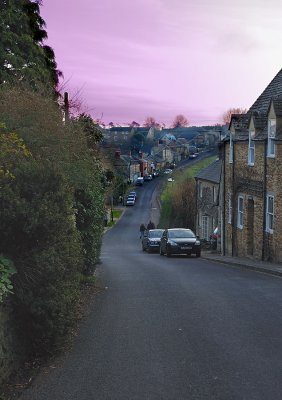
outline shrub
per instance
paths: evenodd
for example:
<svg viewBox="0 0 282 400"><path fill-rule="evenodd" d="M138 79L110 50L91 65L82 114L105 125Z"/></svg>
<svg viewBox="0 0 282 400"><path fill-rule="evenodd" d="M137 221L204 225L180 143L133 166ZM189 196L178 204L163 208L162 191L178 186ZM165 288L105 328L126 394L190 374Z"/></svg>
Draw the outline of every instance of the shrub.
<svg viewBox="0 0 282 400"><path fill-rule="evenodd" d="M16 273L16 270L12 261L8 259L7 259L0 255L0 303L3 303L8 294L13 293L12 291L13 287L11 279L12 275Z"/></svg>
<svg viewBox="0 0 282 400"><path fill-rule="evenodd" d="M102 239L102 235L104 228L104 203L102 200L102 193L92 191L90 187L85 190L76 190L75 193L76 220L76 224L81 236L84 258L84 271L85 275L89 275L93 274L96 265L99 259Z"/></svg>
<svg viewBox="0 0 282 400"><path fill-rule="evenodd" d="M14 172L14 179L4 186L0 196L0 200L4 207L1 210L0 252L4 252L14 263L17 269L17 273L14 280L14 292L13 301L23 330L30 339L30 343L34 349L46 350L58 342L68 330L74 321L75 314L75 304L78 297L78 274L82 270L81 245L75 225L72 194L64 178L54 169L41 163L30 161L19 166Z"/></svg>

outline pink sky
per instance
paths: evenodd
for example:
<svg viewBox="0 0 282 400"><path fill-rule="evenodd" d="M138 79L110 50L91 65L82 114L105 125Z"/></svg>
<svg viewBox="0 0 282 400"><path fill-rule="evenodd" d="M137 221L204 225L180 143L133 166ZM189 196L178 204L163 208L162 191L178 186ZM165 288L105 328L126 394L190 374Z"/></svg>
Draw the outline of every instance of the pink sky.
<svg viewBox="0 0 282 400"><path fill-rule="evenodd" d="M224 111L231 107L249 108L259 95L282 67L282 54L281 50L282 36L281 22L282 16L282 4L280 0L203 0L44 0L40 12L47 25L48 43L55 51L58 68L63 72L67 90L71 95L79 91L85 111L107 123L112 122L122 124L135 120L141 124L147 116L153 116L158 121L169 125L177 114L184 114L192 125L205 125L219 122Z"/></svg>

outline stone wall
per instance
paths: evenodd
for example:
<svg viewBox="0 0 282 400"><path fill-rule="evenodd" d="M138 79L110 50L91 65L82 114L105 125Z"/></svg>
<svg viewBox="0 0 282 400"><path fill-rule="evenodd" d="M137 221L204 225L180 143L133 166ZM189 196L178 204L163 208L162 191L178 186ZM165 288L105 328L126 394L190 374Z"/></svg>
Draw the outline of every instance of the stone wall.
<svg viewBox="0 0 282 400"><path fill-rule="evenodd" d="M257 259L262 259L263 228L264 210L264 144L256 142L255 151L255 164L252 166L248 165L248 142L234 142L234 158L233 163L229 163L229 146L226 146L225 171L225 193L226 197L225 212L225 219L226 223L225 232L225 246L226 254L231 255L233 250L233 256L251 256ZM237 219L238 211L238 196L243 196L243 229L239 228ZM228 223L229 201L229 194L233 193L233 225ZM234 180L233 177L233 167L234 169Z"/></svg>

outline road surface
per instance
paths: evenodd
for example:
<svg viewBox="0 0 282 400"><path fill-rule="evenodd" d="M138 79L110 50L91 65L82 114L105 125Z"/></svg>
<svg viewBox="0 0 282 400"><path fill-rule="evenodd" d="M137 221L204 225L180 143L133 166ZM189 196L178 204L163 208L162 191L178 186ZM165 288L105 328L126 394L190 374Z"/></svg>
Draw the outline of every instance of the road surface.
<svg viewBox="0 0 282 400"><path fill-rule="evenodd" d="M229 400L279 400L282 395L282 279L250 271L232 268L193 257L176 257L168 258L142 252L139 236L139 223L147 223L156 210L151 199L159 178L138 189L139 195L136 206L127 208L123 217L112 229L105 234L101 257L102 262L97 271L99 281L104 289L96 295L82 324L72 349L59 361L56 368L50 368L49 374L41 374L22 396L24 400Z"/></svg>

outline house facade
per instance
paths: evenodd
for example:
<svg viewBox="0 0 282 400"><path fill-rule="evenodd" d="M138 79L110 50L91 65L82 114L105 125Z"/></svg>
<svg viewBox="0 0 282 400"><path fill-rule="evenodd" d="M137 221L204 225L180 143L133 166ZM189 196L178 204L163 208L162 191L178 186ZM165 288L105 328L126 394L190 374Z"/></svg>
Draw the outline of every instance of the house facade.
<svg viewBox="0 0 282 400"><path fill-rule="evenodd" d="M249 257L256 259L277 262L282 262L282 247L281 243L282 227L282 69L266 88L246 114L238 114L232 116L229 128L229 139L224 141L223 150L223 177L222 184L224 188L222 198L223 209L222 222L223 246L223 253L227 255Z"/></svg>
<svg viewBox="0 0 282 400"><path fill-rule="evenodd" d="M208 166L199 172L195 178L196 182L196 207L197 211L196 222L196 234L203 240L209 241L212 234L215 228L218 227L219 221L219 213L220 185L222 166L222 160L218 159Z"/></svg>

